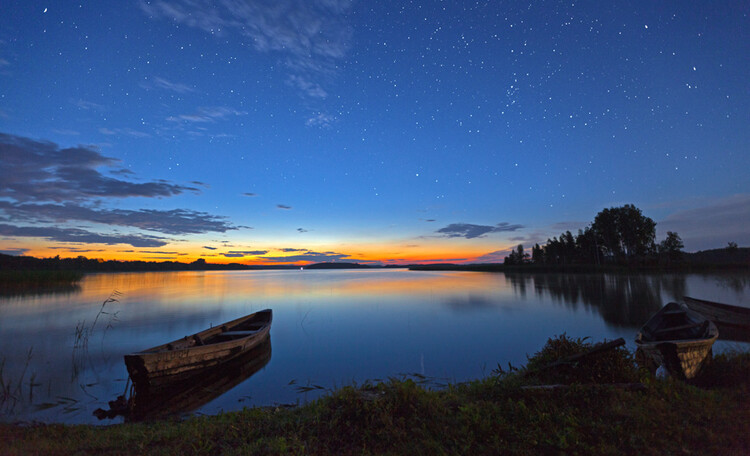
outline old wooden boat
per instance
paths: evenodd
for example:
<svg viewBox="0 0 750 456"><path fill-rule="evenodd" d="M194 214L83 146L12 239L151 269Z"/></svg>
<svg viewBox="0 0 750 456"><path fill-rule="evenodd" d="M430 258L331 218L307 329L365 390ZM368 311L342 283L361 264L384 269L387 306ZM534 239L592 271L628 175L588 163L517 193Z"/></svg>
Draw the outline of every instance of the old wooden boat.
<svg viewBox="0 0 750 456"><path fill-rule="evenodd" d="M684 302L690 309L699 313L716 324L720 334L719 338L723 340L730 340L746 342L750 342L750 308L736 306L684 296Z"/></svg>
<svg viewBox="0 0 750 456"><path fill-rule="evenodd" d="M163 383L169 383L193 376L197 373L230 360L257 346L265 340L269 333L272 321L272 310L266 309L208 329L189 336L133 354L125 355L125 363L129 374L136 388L142 392L152 389Z"/></svg>
<svg viewBox="0 0 750 456"><path fill-rule="evenodd" d="M259 345L220 365L220 368L208 368L201 370L199 375L192 376L186 380L164 383L159 388L148 391L138 390L130 399L125 415L126 421L137 421L159 419L187 414L197 409L243 382L267 365L271 358L271 343L270 338L267 334L261 341Z"/></svg>
<svg viewBox="0 0 750 456"><path fill-rule="evenodd" d="M717 327L708 319L684 305L672 302L667 304L649 319L635 339L639 353L636 355L654 370L663 365L674 377L689 379L695 377L706 362L710 360L712 355L712 346L719 334Z"/></svg>

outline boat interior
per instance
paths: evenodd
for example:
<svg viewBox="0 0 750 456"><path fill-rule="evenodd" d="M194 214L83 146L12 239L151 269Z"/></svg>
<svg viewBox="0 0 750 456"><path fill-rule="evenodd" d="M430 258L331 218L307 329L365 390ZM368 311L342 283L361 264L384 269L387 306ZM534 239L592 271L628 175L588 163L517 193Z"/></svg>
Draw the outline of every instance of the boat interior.
<svg viewBox="0 0 750 456"><path fill-rule="evenodd" d="M669 303L662 311L643 328L643 333L644 339L652 341L682 340L687 339L699 339L709 337L709 320L698 318L683 306L676 303Z"/></svg>

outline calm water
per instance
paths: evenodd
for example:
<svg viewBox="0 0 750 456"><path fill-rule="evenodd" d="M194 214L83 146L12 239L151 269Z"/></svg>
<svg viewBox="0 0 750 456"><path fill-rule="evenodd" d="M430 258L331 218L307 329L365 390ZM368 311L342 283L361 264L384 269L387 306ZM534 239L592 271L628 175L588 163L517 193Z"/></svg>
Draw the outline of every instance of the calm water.
<svg viewBox="0 0 750 456"><path fill-rule="evenodd" d="M686 295L750 307L750 275L631 275L501 274L460 272L419 272L403 270L293 271L189 272L99 274L86 276L77 289L36 295L0 296L0 375L4 392L0 391L0 420L81 423L98 423L91 413L125 391L127 375L122 355L167 342L260 309L273 308L274 314L270 346L252 369L244 369L233 388L197 408L194 413L210 414L252 406L303 402L318 396L325 389L365 381L412 374L428 376L436 383L464 381L487 375L499 364L521 365L551 337L564 333L573 337L591 337L594 341L624 337L631 349L637 328L665 303ZM121 293L117 302L107 304L101 314L102 302L115 290ZM739 346L735 343L719 342L715 351ZM76 340L77 328L90 330L88 337ZM119 418L101 423L120 422Z"/></svg>

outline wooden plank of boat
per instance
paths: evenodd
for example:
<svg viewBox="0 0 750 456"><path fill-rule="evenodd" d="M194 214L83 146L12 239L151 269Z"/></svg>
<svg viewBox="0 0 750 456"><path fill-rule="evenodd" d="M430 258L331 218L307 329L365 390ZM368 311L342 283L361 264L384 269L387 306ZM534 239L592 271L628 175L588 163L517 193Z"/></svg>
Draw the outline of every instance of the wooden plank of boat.
<svg viewBox="0 0 750 456"><path fill-rule="evenodd" d="M669 303L650 318L636 337L636 343L641 357L649 360L653 369L663 364L673 376L689 379L695 377L705 363L712 356L712 346L719 334L717 327L709 320L700 314L691 310L683 304Z"/></svg>
<svg viewBox="0 0 750 456"><path fill-rule="evenodd" d="M269 333L272 320L272 310L266 309L174 341L125 356L126 367L137 389L147 389L163 382L173 382L179 377L189 377L197 371L214 366L227 361L260 344Z"/></svg>
<svg viewBox="0 0 750 456"><path fill-rule="evenodd" d="M726 324L746 327L750 330L750 308L736 306L689 297L685 295L684 300L686 305L693 310L698 312L716 323Z"/></svg>
<svg viewBox="0 0 750 456"><path fill-rule="evenodd" d="M736 306L684 296L684 302L689 308L701 314L715 323L719 330L719 339L742 342L750 342L750 308Z"/></svg>

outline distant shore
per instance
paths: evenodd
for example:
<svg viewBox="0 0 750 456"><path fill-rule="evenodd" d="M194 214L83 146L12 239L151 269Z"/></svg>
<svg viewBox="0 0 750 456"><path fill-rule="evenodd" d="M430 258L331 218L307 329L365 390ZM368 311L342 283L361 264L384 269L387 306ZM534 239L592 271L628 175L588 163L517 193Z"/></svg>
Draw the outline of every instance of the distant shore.
<svg viewBox="0 0 750 456"><path fill-rule="evenodd" d="M175 261L130 261L90 259L82 256L75 258L41 258L0 254L0 284L13 282L30 284L75 283L87 272L128 272L271 270L401 269L406 268L415 271L465 271L488 272L554 272L567 273L582 272L589 273L606 272L703 272L731 270L750 270L750 248L738 248L733 250L717 249L692 253L683 253L679 261L665 263L642 261L629 264L542 264L529 262L522 264L489 263L457 264L364 264L353 262L327 262L302 265L249 265L238 263L209 263L202 259L187 263Z"/></svg>
<svg viewBox="0 0 750 456"><path fill-rule="evenodd" d="M409 270L418 271L456 271L526 273L636 273L685 272L683 273L697 272L728 271L750 271L750 265L738 264L685 264L663 265L635 265L631 266L619 265L580 265L576 264L566 265L537 265L533 264L523 265L483 264L429 264L427 265L413 265L408 267Z"/></svg>

